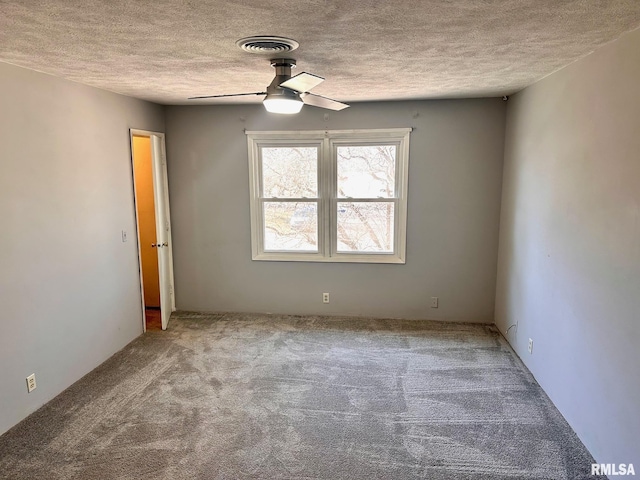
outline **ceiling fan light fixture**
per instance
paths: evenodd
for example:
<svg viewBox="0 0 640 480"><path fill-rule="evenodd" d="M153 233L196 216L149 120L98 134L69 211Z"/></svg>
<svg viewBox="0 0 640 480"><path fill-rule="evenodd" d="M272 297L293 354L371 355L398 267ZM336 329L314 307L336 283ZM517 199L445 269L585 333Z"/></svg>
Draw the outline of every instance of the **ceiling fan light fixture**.
<svg viewBox="0 0 640 480"><path fill-rule="evenodd" d="M297 94L290 95L268 94L263 101L263 104L266 110L271 113L284 114L295 114L300 112L304 103Z"/></svg>

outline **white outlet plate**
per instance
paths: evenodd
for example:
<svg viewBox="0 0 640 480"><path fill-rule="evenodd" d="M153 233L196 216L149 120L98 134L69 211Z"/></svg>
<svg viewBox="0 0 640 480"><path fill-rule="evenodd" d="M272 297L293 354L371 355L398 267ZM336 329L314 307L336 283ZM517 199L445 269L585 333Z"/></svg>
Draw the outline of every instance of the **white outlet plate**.
<svg viewBox="0 0 640 480"><path fill-rule="evenodd" d="M323 298L322 296L323 302L324 303L330 303L330 294L328 293L323 293Z"/></svg>
<svg viewBox="0 0 640 480"><path fill-rule="evenodd" d="M27 377L26 376L27 388L29 393L36 389L36 383L35 374L32 374Z"/></svg>
<svg viewBox="0 0 640 480"><path fill-rule="evenodd" d="M438 297L431 297L431 301L430 304L431 308L438 308Z"/></svg>
<svg viewBox="0 0 640 480"><path fill-rule="evenodd" d="M529 337L528 344L528 351L531 355L533 352L533 340L530 338Z"/></svg>

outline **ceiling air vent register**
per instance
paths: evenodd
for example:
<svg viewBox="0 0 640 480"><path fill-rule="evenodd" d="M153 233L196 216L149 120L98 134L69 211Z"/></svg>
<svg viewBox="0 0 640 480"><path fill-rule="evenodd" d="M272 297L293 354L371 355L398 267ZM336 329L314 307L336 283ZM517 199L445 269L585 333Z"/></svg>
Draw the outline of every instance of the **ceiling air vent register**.
<svg viewBox="0 0 640 480"><path fill-rule="evenodd" d="M237 46L243 50L251 53L264 54L277 54L289 52L297 49L299 45L295 40L287 38L274 36L253 36L240 39L236 43Z"/></svg>

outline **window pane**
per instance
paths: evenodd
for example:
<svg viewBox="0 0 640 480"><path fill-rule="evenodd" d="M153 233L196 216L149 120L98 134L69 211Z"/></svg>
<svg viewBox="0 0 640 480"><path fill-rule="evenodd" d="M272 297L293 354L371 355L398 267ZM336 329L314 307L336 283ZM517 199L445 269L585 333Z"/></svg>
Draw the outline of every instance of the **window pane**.
<svg viewBox="0 0 640 480"><path fill-rule="evenodd" d="M394 248L394 224L395 204L391 202L337 202L337 252L357 252L392 253Z"/></svg>
<svg viewBox="0 0 640 480"><path fill-rule="evenodd" d="M318 227L317 204L313 202L264 202L264 251L318 251Z"/></svg>
<svg viewBox="0 0 640 480"><path fill-rule="evenodd" d="M311 198L317 198L318 194L317 178L318 160L318 149L314 147L285 147L269 148L263 147L261 151L262 155L262 177L263 197L268 198L300 198L304 197Z"/></svg>
<svg viewBox="0 0 640 480"><path fill-rule="evenodd" d="M354 198L393 198L395 194L396 145L370 145L368 146L337 146L337 192L339 198L349 197Z"/></svg>

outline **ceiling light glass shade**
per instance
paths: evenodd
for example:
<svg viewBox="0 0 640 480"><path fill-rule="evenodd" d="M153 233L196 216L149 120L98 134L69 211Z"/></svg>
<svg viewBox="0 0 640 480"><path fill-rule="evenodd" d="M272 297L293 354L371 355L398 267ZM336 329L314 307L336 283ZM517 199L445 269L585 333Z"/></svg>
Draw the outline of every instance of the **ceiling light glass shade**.
<svg viewBox="0 0 640 480"><path fill-rule="evenodd" d="M301 111L303 104L302 100L297 96L267 95L263 102L265 108L268 112L282 114L295 114Z"/></svg>

